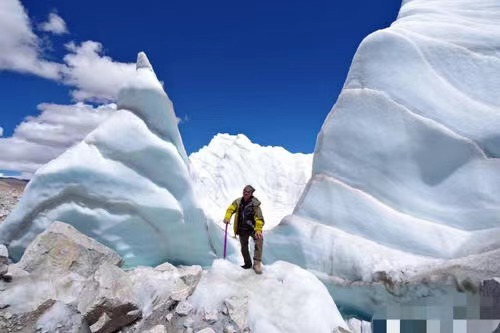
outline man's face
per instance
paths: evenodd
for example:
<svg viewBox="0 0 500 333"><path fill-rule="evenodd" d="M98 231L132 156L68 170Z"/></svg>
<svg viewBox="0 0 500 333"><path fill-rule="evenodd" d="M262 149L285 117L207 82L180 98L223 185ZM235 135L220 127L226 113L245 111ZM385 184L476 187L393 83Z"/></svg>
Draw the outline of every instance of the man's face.
<svg viewBox="0 0 500 333"><path fill-rule="evenodd" d="M243 198L245 201L249 200L252 195L252 192L247 190L243 190Z"/></svg>

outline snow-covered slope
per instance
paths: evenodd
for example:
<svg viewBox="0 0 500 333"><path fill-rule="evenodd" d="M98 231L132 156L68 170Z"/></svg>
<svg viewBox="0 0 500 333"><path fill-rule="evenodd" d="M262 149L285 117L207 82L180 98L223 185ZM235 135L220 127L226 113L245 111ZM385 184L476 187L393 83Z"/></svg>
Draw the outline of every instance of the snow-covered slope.
<svg viewBox="0 0 500 333"><path fill-rule="evenodd" d="M112 248L122 255L128 265L152 265L167 261L175 263L209 265L214 256L208 235L205 215L196 202L188 169L188 161L177 126L176 118L171 102L157 78L145 54L141 52L138 56L136 76L127 82L119 94L118 111L82 141L37 171L16 208L0 226L0 243L8 244L12 254L18 257L32 239L54 221L59 220L71 224L81 231Z"/></svg>
<svg viewBox="0 0 500 333"><path fill-rule="evenodd" d="M262 207L265 223L264 230L270 229L279 223L284 216L291 214L304 188L311 176L312 162L312 154L292 154L281 147L263 146L253 143L244 135L217 134L208 145L189 156L191 171L197 197L207 215L222 227L222 220L226 209L235 198L241 197L243 187L248 184L252 184L256 190L254 194L262 203Z"/></svg>
<svg viewBox="0 0 500 333"><path fill-rule="evenodd" d="M268 260L285 259L316 271L350 280L370 281L376 271L403 271L409 274L409 267L430 267L475 254L488 256L488 251L500 249L500 109L500 3L495 0L412 0L404 1L397 21L389 28L373 33L362 42L355 56L341 95L325 121L318 137L313 164L313 175L292 217L288 218L267 237ZM489 269L498 271L498 265Z"/></svg>
<svg viewBox="0 0 500 333"><path fill-rule="evenodd" d="M205 271L197 288L189 300L196 308L203 309L208 313L219 312L220 304L226 303L231 310L233 319L241 327L249 326L253 332L273 333L288 332L338 332L341 326L345 332L348 328L326 288L313 274L290 263L279 261L265 267L265 275L256 275L253 271L243 270L238 266L218 258L213 264L209 271ZM246 311L241 311L238 307L242 308Z"/></svg>

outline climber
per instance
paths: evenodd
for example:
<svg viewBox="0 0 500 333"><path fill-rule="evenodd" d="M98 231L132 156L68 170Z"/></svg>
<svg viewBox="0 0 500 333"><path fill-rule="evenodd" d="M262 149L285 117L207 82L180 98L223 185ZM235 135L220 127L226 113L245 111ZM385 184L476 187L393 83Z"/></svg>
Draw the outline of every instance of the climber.
<svg viewBox="0 0 500 333"><path fill-rule="evenodd" d="M253 196L254 188L250 185L246 185L243 190L243 196L234 200L227 210L223 222L227 224L230 223L231 216L235 214L233 229L234 229L235 235L239 235L241 249L241 253L245 263L241 267L245 269L253 268L248 245L249 237L253 238L255 244L253 270L258 274L262 274L262 268L261 264L263 247L263 236L262 229L265 222L262 213L259 200Z"/></svg>

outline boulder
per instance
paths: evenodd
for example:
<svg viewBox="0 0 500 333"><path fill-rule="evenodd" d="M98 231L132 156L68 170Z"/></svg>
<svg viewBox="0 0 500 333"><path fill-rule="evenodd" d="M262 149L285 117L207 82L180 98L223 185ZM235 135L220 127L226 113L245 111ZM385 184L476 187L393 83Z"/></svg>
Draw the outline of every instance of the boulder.
<svg viewBox="0 0 500 333"><path fill-rule="evenodd" d="M139 303L134 292L133 285L125 272L118 267L108 264L102 264L94 275L93 283L90 283L83 289L78 306L91 326L92 332L105 333L110 333L115 331L134 322L142 316Z"/></svg>
<svg viewBox="0 0 500 333"><path fill-rule="evenodd" d="M17 266L28 272L38 274L51 273L49 274L73 272L85 277L89 277L97 270L99 266L105 263L117 266L121 265L122 259L116 252L81 233L73 227L67 224L55 221L43 233L39 234L27 248Z"/></svg>
<svg viewBox="0 0 500 333"><path fill-rule="evenodd" d="M245 296L241 297L233 296L223 301L227 309L227 312L232 321L236 324L239 329L242 330L248 327L247 321L248 307L248 297Z"/></svg>

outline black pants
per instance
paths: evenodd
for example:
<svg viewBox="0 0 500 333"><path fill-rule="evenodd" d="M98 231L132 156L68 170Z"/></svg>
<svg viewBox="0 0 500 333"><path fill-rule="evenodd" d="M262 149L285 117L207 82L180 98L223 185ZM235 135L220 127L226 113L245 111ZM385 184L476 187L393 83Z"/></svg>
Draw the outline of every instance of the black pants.
<svg viewBox="0 0 500 333"><path fill-rule="evenodd" d="M248 244L249 246L249 237L253 238L255 244L254 251L254 260L262 261L263 239L256 239L254 231L250 230L241 230L239 233L240 244L241 248L241 253L244 260L244 264L248 266L252 265L252 262L250 254Z"/></svg>

